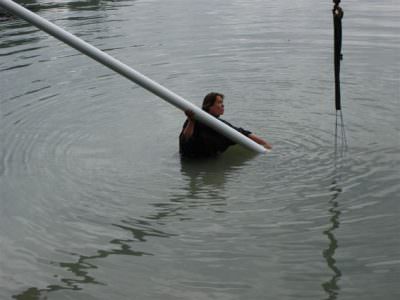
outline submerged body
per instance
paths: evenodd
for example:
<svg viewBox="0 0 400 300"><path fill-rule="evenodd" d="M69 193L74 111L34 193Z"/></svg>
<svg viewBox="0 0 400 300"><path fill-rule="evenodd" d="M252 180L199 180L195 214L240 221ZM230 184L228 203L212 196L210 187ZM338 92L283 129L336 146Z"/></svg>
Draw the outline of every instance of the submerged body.
<svg viewBox="0 0 400 300"><path fill-rule="evenodd" d="M194 113L191 111L186 111L187 120L185 122L179 137L179 147L181 155L185 157L206 157L215 156L225 151L228 147L236 144L236 143L209 127L199 122L194 119ZM253 134L249 131L242 128L236 127L224 120L219 118L224 112L223 95L218 93L210 93L204 98L202 108L216 118L261 145L268 149L273 148L266 141Z"/></svg>
<svg viewBox="0 0 400 300"><path fill-rule="evenodd" d="M179 147L181 155L187 157L206 157L215 156L225 151L228 147L237 144L225 136L224 136L219 133L213 129L199 122L195 122L192 135L186 138L183 133L184 129L188 126L189 120L186 120L183 126L183 129L179 137ZM226 121L219 118L218 119L222 122L235 129L241 133L248 137L252 133L242 128L238 128Z"/></svg>

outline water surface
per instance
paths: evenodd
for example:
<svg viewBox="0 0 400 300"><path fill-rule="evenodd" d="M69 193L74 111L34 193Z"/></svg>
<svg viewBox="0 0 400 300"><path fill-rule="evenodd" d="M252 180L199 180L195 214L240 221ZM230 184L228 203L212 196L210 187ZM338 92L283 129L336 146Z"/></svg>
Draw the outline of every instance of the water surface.
<svg viewBox="0 0 400 300"><path fill-rule="evenodd" d="M344 1L342 83L343 114L347 148L334 110L333 87L332 3L317 1L250 1L128 0L122 1L24 1L29 8L126 63L197 105L210 90L225 93L225 119L266 138L275 147L269 155L254 155L237 146L218 158L195 162L182 161L178 155L177 137L184 120L183 113L132 83L17 18L1 21L0 27L0 299L362 299L399 299L398 279L400 274L399 175L400 128L399 115L400 9L396 1Z"/></svg>

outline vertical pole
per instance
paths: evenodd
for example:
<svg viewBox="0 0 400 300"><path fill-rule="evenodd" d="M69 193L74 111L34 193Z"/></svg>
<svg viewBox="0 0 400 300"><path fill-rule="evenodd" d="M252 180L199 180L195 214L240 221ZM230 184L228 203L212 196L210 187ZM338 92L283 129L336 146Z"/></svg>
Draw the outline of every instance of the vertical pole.
<svg viewBox="0 0 400 300"><path fill-rule="evenodd" d="M339 7L340 0L334 0L335 6L334 4L333 12L334 34L334 59L335 81L335 106L336 110L341 110L341 102L340 81L340 62L342 59L341 46L342 48L342 23L341 21L343 17L343 10Z"/></svg>

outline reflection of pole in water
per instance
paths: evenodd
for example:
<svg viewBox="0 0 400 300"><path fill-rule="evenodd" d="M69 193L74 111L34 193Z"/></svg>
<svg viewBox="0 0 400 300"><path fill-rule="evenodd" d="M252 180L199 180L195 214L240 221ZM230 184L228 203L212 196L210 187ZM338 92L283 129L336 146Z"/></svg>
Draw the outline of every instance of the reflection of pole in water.
<svg viewBox="0 0 400 300"><path fill-rule="evenodd" d="M138 220L134 219L126 219L121 221L122 224L112 224L116 227L131 233L133 239L114 239L109 242L114 248L107 250L99 250L93 255L88 256L72 253L68 254L78 257L76 262L50 262L54 266L59 267L73 274L69 278L56 276L58 283L52 284L44 288L30 287L12 297L17 300L36 299L47 299L51 293L63 290L78 291L83 289L88 285L105 285L90 274L92 270L97 269L96 260L104 259L112 255L149 256L154 254L134 250L135 242L146 242L148 237L154 237L167 238L174 235L155 228L155 224L163 224L163 220L176 217L181 221L191 218L185 212L201 206L209 205L215 207L215 212L220 213L225 212L221 207L225 205L226 199L220 192L223 188L226 178L229 174L255 155L251 152L236 148L224 154L223 158L197 161L182 162L182 175L186 177L189 185L182 194L173 195L170 200L152 204L156 208L156 212L142 217Z"/></svg>
<svg viewBox="0 0 400 300"><path fill-rule="evenodd" d="M22 300L30 299L34 300L39 299L47 299L51 293L63 290L77 291L82 290L89 284L105 285L107 284L99 281L90 275L90 271L98 268L95 262L100 259L105 259L113 255L136 256L136 257L154 255L151 253L133 250L134 242L145 242L148 236L163 237L168 237L171 235L164 232L153 228L149 222L132 220L122 220L123 224L113 224L114 226L130 232L134 239L114 239L109 242L114 248L105 250L97 250L97 253L89 256L70 253L68 254L79 257L76 262L58 262L52 261L51 265L58 266L74 275L69 278L63 277L57 275L53 276L58 279L59 283L51 284L44 288L30 287L23 291L17 294L12 296L13 299Z"/></svg>
<svg viewBox="0 0 400 300"><path fill-rule="evenodd" d="M332 185L330 190L334 193L329 202L331 206L329 210L330 217L329 221L331 226L322 233L327 236L329 242L328 246L323 252L323 256L326 261L328 266L334 273L330 280L322 284L323 288L328 295L329 300L337 299L340 288L338 282L342 274L339 268L337 267L335 257L334 259L335 252L338 247L338 242L333 232L339 227L340 223L339 218L341 213L339 206L338 198L343 189L339 186L340 178L340 169L343 158L347 149L347 143L344 123L342 111L337 110L336 113L335 132L334 155L334 176Z"/></svg>
<svg viewBox="0 0 400 300"><path fill-rule="evenodd" d="M331 190L334 191L334 197L330 200L331 208L328 210L331 215L330 221L331 225L328 229L323 232L328 238L329 242L328 247L323 251L323 255L326 261L328 266L334 273L330 280L322 284L323 288L327 292L329 300L337 298L338 293L340 289L338 282L341 276L341 272L336 265L336 261L334 257L335 252L338 247L338 242L333 232L340 226L339 217L341 213L338 207L338 203L337 199L340 193L341 193L341 189L336 185L336 182L334 182Z"/></svg>

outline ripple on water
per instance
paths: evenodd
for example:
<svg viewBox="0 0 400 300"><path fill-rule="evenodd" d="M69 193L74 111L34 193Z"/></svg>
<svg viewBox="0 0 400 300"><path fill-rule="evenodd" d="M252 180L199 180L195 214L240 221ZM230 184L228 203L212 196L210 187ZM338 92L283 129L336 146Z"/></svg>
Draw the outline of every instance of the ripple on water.
<svg viewBox="0 0 400 300"><path fill-rule="evenodd" d="M57 22L73 30L82 29L82 35L114 52L124 52L127 57L165 82L194 94L202 94L205 89L223 87L239 98L248 92L246 103L231 101L239 117L251 112L240 121L248 120L257 134L260 124L266 124L259 133L273 143L275 149L265 156L247 156L236 148L217 159L195 164L182 163L176 155L176 135L165 133L176 129L176 115L161 106L140 105L151 99L134 90L122 91L122 84L109 72L98 69L77 54L52 41L48 43L41 34L26 25L6 30L0 39L2 81L20 81L2 94L0 185L6 189L1 221L6 251L1 254L1 276L21 298L36 295L43 297L56 290L65 297L77 295L76 291L105 298L104 293L149 295L168 293L185 298L217 296L252 298L251 290L265 291L265 275L273 283L268 292L291 299L309 294L307 288L317 286L312 298L321 298L320 278L331 277L331 287L340 278L341 272L350 279L341 281L342 292L353 288L354 279L380 272L390 274L398 265L395 235L391 233L398 228L397 199L399 193L398 150L395 143L367 145L365 137L376 124L398 124L386 122L389 110L395 111L390 89L382 93L382 108L359 86L365 76L349 76L346 90L354 108L349 116L349 149L341 156L334 152L334 117L321 104L331 83L320 64L327 62L328 28L314 28L321 19L300 16L301 24L285 21L296 16L306 1L289 8L273 3L266 22L265 15L253 18L261 1L256 4L244 1L198 9L199 2L190 7L199 17L194 27L182 26L189 14L180 5L181 17L166 13L141 27L133 21L143 21L176 3L124 2L67 2L34 4L33 8L48 16L61 15ZM361 9L358 18L345 19L374 34L349 32L349 54L361 54L361 61L348 60L351 67L363 74L374 61L366 59L378 40L389 55L396 41L394 31L386 29L394 24L393 12L386 21L380 11L376 30L366 25L368 10ZM122 5L139 5L143 14L132 16L137 10L117 10L114 16L106 10ZM396 69L392 66L381 78L390 80ZM136 45L125 51L121 37ZM371 123L364 122L364 115L372 110ZM155 292L149 288L149 278L157 287ZM134 98L135 104L127 105L126 98ZM152 137L139 132L152 129ZM243 6L233 14L228 11L237 6ZM172 23L171 27L164 27L165 20ZM172 35L160 35L167 29ZM332 17L327 9L324 16ZM368 277L370 283L377 277Z"/></svg>

